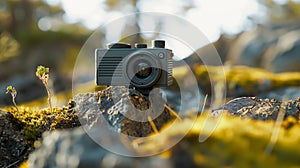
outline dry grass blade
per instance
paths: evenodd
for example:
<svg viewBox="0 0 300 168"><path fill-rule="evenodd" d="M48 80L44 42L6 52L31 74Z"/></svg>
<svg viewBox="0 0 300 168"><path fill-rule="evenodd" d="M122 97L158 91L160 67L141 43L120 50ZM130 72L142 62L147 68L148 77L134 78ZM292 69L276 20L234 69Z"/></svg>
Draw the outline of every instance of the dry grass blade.
<svg viewBox="0 0 300 168"><path fill-rule="evenodd" d="M201 111L201 114L204 112L205 106L208 96L208 94L206 94L204 100Z"/></svg>
<svg viewBox="0 0 300 168"><path fill-rule="evenodd" d="M148 120L152 128L155 133L159 133L157 128L151 117L152 116L148 116Z"/></svg>
<svg viewBox="0 0 300 168"><path fill-rule="evenodd" d="M285 109L284 109L281 107L278 114L274 127L270 141L265 150L265 154L269 155L272 151L278 139L280 128L282 123L284 119L285 113ZM283 103L286 99L287 98L283 98Z"/></svg>
<svg viewBox="0 0 300 168"><path fill-rule="evenodd" d="M177 118L181 120L183 119L172 109L166 104L165 103L165 108L167 108L169 112Z"/></svg>

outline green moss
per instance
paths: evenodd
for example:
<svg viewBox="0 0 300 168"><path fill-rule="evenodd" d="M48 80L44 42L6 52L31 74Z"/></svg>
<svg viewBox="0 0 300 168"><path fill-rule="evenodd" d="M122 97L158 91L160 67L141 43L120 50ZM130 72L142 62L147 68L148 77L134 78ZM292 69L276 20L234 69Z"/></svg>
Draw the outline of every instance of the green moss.
<svg viewBox="0 0 300 168"><path fill-rule="evenodd" d="M71 128L75 127L80 126L80 123L77 115L73 109L74 106L73 101L69 101L68 107L58 108L53 108L53 109L52 113L49 108L42 109L38 109L26 107L24 106L20 106L19 110L19 114L15 109L15 108L10 107L2 109L0 110L6 111L14 115L14 117L20 121L24 126L24 132L26 140L33 141L39 138L44 131L46 131L64 128Z"/></svg>
<svg viewBox="0 0 300 168"><path fill-rule="evenodd" d="M211 93L211 84L210 80L217 82L225 78L227 86L227 92L231 97L231 95L238 96L245 96L256 95L262 92L267 91L278 89L283 87L292 86L300 86L300 72L290 72L274 74L258 68L252 68L244 66L235 66L231 67L227 66L223 67L215 66L211 66L207 67L203 66L197 66L194 70L200 85L207 93Z"/></svg>
<svg viewBox="0 0 300 168"><path fill-rule="evenodd" d="M223 167L227 166L232 167L290 167L300 165L300 146L300 126L299 122L294 124L292 127L287 128L284 122L280 128L279 134L273 148L270 153L265 152L267 147L270 142L271 136L275 125L274 121L263 121L242 119L238 117L223 115L216 127L216 128L209 138L203 142L198 141L199 134L208 135L210 130L203 126L206 121L207 125L214 125L214 119L210 118L206 120L206 115L201 115L197 120L192 128L182 141L169 151L170 156L178 154L176 149L184 147L184 149L188 155L192 156L197 167ZM172 137L175 137L181 134L185 134L186 129L193 121L189 119L185 119L184 121L171 127L168 127L168 132L156 138L152 138L142 143L144 148L138 148L149 152L149 150L156 150L152 147L158 144L167 143L171 141ZM180 158L180 156L175 156L176 158Z"/></svg>
<svg viewBox="0 0 300 168"><path fill-rule="evenodd" d="M28 125L24 127L24 134L27 141L32 141L36 140L40 137L41 137L42 132L40 130L33 126Z"/></svg>

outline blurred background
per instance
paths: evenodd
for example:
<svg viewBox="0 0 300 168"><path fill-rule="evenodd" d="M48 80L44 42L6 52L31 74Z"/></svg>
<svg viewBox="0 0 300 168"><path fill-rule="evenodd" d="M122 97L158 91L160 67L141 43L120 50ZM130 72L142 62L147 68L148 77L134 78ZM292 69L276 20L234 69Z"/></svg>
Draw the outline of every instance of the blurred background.
<svg viewBox="0 0 300 168"><path fill-rule="evenodd" d="M10 96L5 94L5 90L8 85L13 85L18 92L17 103L23 103L32 101L47 95L43 85L35 76L36 67L41 64L50 68L51 85L55 94L69 92L72 88L72 74L76 58L82 46L88 38L99 26L102 33L98 43L101 48L105 41L118 41L127 30L133 29L142 31L144 26L153 26L153 31L163 29L163 23L150 20L142 20L137 17L136 22L123 22L117 27L110 27L102 30L101 26L113 20L135 12L161 12L176 15L189 21L205 34L211 44L215 46L220 55L224 65L244 65L262 68L274 73L293 71L300 71L300 0L294 0L185 0L154 0L150 1L144 0L79 0L75 1L71 0L0 0L0 106L12 104ZM186 51L176 44L170 46L182 58L192 59L193 53ZM146 42L157 37L141 35L137 35L126 41L130 43L141 42ZM199 46L198 52L202 54L210 53L204 46Z"/></svg>

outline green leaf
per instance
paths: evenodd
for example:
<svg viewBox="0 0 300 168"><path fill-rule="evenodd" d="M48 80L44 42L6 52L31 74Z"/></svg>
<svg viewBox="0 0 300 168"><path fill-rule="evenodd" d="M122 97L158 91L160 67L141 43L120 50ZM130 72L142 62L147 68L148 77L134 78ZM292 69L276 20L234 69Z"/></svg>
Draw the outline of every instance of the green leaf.
<svg viewBox="0 0 300 168"><path fill-rule="evenodd" d="M36 76L43 76L45 74L49 73L49 68L47 67L45 67L41 65L39 67L38 65L36 72Z"/></svg>
<svg viewBox="0 0 300 168"><path fill-rule="evenodd" d="M6 90L6 94L15 92L15 88L14 87L10 85L11 86L7 86Z"/></svg>

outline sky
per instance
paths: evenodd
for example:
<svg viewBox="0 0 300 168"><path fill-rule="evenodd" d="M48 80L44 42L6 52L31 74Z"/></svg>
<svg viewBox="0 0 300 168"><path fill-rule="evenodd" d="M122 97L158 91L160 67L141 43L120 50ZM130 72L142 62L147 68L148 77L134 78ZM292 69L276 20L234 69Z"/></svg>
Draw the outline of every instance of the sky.
<svg viewBox="0 0 300 168"><path fill-rule="evenodd" d="M253 16L258 17L263 17L264 15L265 9L254 0L194 0L194 8L190 10L185 14L182 14L182 7L185 1L181 0L141 0L139 6L141 12L159 12L178 15L183 17L201 29L211 41L215 41L219 36L222 31L231 34L235 34L252 26L248 18ZM61 3L66 13L64 17L66 21L72 23L81 22L90 29L95 29L108 21L121 17L125 14L121 12L113 12L107 13L103 8L103 0L45 0L50 4L55 5ZM275 0L280 3L286 0Z"/></svg>
<svg viewBox="0 0 300 168"><path fill-rule="evenodd" d="M251 19L260 20L263 22L266 16L266 9L254 0L188 0L194 2L193 8L185 12L182 11L183 7L187 1L187 0L140 0L138 5L141 12L157 12L175 15L185 19L202 31L209 41L209 42L213 42L217 41L222 33L232 34L233 35L252 28L255 26L251 20ZM120 18L134 10L130 5L123 4L122 11L107 12L104 8L104 0L44 0L53 5L61 4L65 11L64 20L69 23L73 23L80 22L88 28L94 30L98 27L113 21L115 19ZM106 32L107 34L108 41L113 41L120 38L122 25L112 28L108 28L111 30ZM181 51L183 55L189 54L189 51ZM279 3L284 3L285 0L275 0ZM47 24L41 24L41 26L47 26Z"/></svg>

